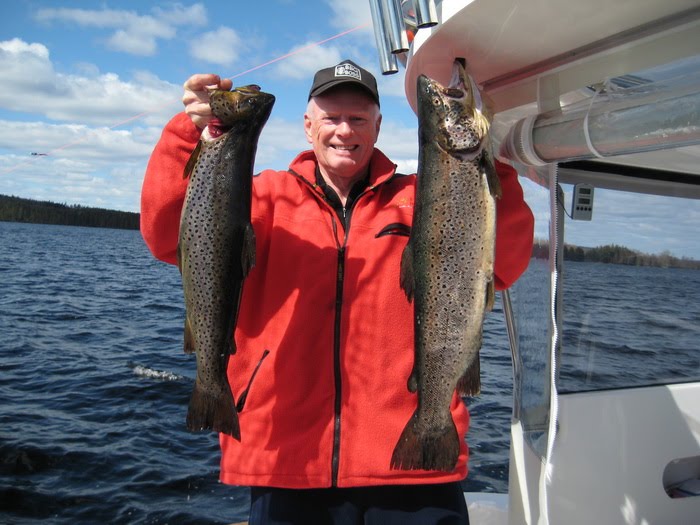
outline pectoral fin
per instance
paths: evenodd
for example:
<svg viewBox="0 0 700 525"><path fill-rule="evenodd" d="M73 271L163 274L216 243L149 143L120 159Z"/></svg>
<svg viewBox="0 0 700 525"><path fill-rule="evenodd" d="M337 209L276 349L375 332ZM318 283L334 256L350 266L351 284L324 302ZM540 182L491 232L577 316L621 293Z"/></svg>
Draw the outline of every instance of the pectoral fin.
<svg viewBox="0 0 700 525"><path fill-rule="evenodd" d="M479 394L481 389L480 380L480 357L478 351L463 376L459 380L457 384L457 390L460 396L475 396Z"/></svg>
<svg viewBox="0 0 700 525"><path fill-rule="evenodd" d="M493 279L487 283L486 294L485 311L492 311L495 301L495 287Z"/></svg>
<svg viewBox="0 0 700 525"><path fill-rule="evenodd" d="M251 269L255 266L256 254L256 239L254 230L251 224L247 224L244 232L243 247L241 254L242 274L244 278L247 276Z"/></svg>
<svg viewBox="0 0 700 525"><path fill-rule="evenodd" d="M193 172L196 166L202 146L201 139L197 144L190 157L185 167L183 174L183 179L189 178Z"/></svg>
<svg viewBox="0 0 700 525"><path fill-rule="evenodd" d="M489 154L485 153L482 157L482 169L484 170L488 184L489 190L493 198L501 199L502 191L499 177L496 170L493 160Z"/></svg>
<svg viewBox="0 0 700 525"><path fill-rule="evenodd" d="M414 293L414 283L413 256L411 243L410 240L404 249L401 260L400 273L400 285L406 294L409 302L412 301Z"/></svg>
<svg viewBox="0 0 700 525"><path fill-rule="evenodd" d="M189 319L186 314L185 318L184 335L184 353L190 354L195 352L195 343L192 329L190 324Z"/></svg>

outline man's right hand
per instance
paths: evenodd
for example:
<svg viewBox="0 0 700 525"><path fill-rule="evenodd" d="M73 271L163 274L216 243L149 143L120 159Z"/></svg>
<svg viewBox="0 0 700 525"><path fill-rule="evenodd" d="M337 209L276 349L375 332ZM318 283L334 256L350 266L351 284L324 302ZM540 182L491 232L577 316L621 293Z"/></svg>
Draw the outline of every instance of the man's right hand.
<svg viewBox="0 0 700 525"><path fill-rule="evenodd" d="M218 75L212 74L194 74L186 80L183 86L184 90L182 101L185 107L185 111L195 125L200 129L204 129L213 116L209 102L209 92L211 89L230 90L233 82L229 79L221 79Z"/></svg>

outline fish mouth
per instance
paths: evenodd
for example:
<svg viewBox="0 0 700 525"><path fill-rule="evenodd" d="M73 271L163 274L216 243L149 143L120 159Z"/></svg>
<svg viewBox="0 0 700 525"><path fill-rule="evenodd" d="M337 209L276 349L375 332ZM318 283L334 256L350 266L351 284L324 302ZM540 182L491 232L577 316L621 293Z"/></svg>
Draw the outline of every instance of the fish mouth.
<svg viewBox="0 0 700 525"><path fill-rule="evenodd" d="M475 85L468 76L465 68L460 60L453 61L452 74L449 84L445 87L441 87L441 91L445 97L459 100L469 98L465 102L470 105L473 101L474 94L478 92Z"/></svg>
<svg viewBox="0 0 700 525"><path fill-rule="evenodd" d="M210 92L210 105L212 112L212 118L209 122L210 132L213 128L214 135L220 135L227 132L239 123L251 119L257 120L261 118L266 121L275 101L275 97L268 93L263 92L259 86L254 84L238 87L230 91L220 90L214 90Z"/></svg>

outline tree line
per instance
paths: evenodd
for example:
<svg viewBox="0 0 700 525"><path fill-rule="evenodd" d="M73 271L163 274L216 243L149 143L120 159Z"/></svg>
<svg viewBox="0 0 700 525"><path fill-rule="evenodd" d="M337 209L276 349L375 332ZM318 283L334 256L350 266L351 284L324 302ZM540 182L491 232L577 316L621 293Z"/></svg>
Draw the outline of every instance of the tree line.
<svg viewBox="0 0 700 525"><path fill-rule="evenodd" d="M76 205L69 205L46 201L40 201L12 196L0 195L0 221L65 225L125 229L139 229L139 223L140 217L138 213L128 212Z"/></svg>
<svg viewBox="0 0 700 525"><path fill-rule="evenodd" d="M67 225L139 230L140 215L136 213L75 205L69 205L45 201L41 201L11 196L0 195L0 221ZM668 251L653 255L643 253L615 244L589 248L564 244L564 260L583 262L596 262L640 266L666 267L700 269L700 261L688 258L677 258ZM547 259L549 255L549 244L547 240L535 239L532 254L534 258Z"/></svg>
<svg viewBox="0 0 700 525"><path fill-rule="evenodd" d="M668 250L658 254L648 254L632 250L626 247L614 244L590 248L586 248L578 246L564 244L564 261L595 262L639 266L666 267L679 268L700 269L700 261L684 257L680 258L673 256ZM549 255L549 244L547 240L536 239L533 245L533 258L547 259Z"/></svg>

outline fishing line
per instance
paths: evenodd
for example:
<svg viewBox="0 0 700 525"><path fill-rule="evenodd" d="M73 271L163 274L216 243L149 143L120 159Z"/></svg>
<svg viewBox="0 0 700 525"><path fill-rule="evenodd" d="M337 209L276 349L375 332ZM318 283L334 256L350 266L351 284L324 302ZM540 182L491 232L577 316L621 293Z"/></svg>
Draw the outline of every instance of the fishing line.
<svg viewBox="0 0 700 525"><path fill-rule="evenodd" d="M245 75L308 50L344 36L351 33L368 27L370 23L365 23L322 40L305 45L297 49L227 78L231 80ZM7 174L37 161L37 157L51 156L58 152L76 145L87 141L90 137L86 136L50 150L44 154L35 156L35 158L30 158L12 167L5 169L1 174ZM170 100L151 109L130 117L107 127L108 130L112 130L128 123L142 118L176 102L176 100Z"/></svg>

